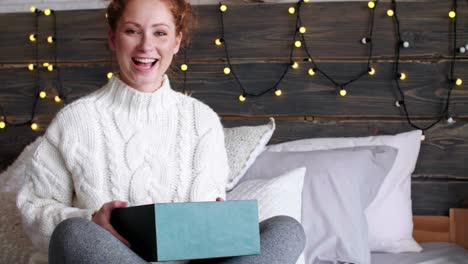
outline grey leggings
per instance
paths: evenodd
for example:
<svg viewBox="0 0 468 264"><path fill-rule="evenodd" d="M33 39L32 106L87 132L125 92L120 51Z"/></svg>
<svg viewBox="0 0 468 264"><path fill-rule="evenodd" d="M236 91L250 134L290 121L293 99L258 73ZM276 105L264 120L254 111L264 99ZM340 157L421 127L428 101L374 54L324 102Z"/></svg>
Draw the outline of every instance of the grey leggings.
<svg viewBox="0 0 468 264"><path fill-rule="evenodd" d="M94 223L88 220L80 218L72 218L62 222L57 226L52 235L49 247L49 263L54 264L81 263L85 264L90 263L147 263L107 231ZM232 257L226 258L195 260L191 261L190 264L283 264L295 264L305 245L305 235L302 226L293 218L286 216L276 216L260 222L261 251L261 255Z"/></svg>

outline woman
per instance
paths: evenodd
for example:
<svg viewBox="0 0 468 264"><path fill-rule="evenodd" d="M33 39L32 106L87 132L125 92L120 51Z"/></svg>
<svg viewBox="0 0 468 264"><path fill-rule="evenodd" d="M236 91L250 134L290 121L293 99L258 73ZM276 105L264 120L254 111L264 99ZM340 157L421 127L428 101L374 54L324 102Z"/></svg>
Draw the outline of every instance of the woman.
<svg viewBox="0 0 468 264"><path fill-rule="evenodd" d="M28 179L18 195L17 204L22 214L25 228L35 245L44 252L49 251L49 263L146 263L130 250L131 245L113 229L109 221L111 213L114 208L161 202L211 201L224 199L226 179L229 171L222 127L218 117L209 107L194 99L173 91L165 74L186 35L192 15L190 5L183 0L119 0L110 2L108 9L109 35L109 45L115 52L120 68L120 74L114 77L101 89L65 107L51 123L28 169ZM287 217L276 217L261 223L261 235L262 255L219 259L216 263L294 263L303 248L304 240L303 231L298 223Z"/></svg>

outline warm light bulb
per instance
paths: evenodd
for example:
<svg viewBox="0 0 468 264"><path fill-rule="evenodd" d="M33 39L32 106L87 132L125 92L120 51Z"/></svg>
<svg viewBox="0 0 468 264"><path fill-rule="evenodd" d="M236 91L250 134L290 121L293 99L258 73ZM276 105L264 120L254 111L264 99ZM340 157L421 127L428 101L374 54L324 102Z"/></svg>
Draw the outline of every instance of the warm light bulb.
<svg viewBox="0 0 468 264"><path fill-rule="evenodd" d="M294 62L291 67L294 69L298 69L299 68L299 64L296 62Z"/></svg>
<svg viewBox="0 0 468 264"><path fill-rule="evenodd" d="M44 15L49 16L52 12L52 10L50 9L45 9L44 11Z"/></svg>
<svg viewBox="0 0 468 264"><path fill-rule="evenodd" d="M290 14L294 14L295 12L295 8L294 7L290 7L288 10L288 11Z"/></svg>
<svg viewBox="0 0 468 264"><path fill-rule="evenodd" d="M227 11L227 6L223 4L221 5L220 6L220 10L223 12Z"/></svg>
<svg viewBox="0 0 468 264"><path fill-rule="evenodd" d="M29 64L28 67L29 70L32 71L35 69L35 65L33 64Z"/></svg>
<svg viewBox="0 0 468 264"><path fill-rule="evenodd" d="M421 138L420 137L421 141L423 141L427 138L426 137L424 134L420 136L422 137Z"/></svg>
<svg viewBox="0 0 468 264"><path fill-rule="evenodd" d="M43 65L43 67L48 67L50 64L48 62L44 62Z"/></svg>
<svg viewBox="0 0 468 264"><path fill-rule="evenodd" d="M108 18L108 13L105 13L105 18Z"/></svg>
<svg viewBox="0 0 468 264"><path fill-rule="evenodd" d="M308 3L310 1L308 0L303 0L303 2Z"/></svg>
<svg viewBox="0 0 468 264"><path fill-rule="evenodd" d="M392 9L388 9L390 10L387 10L387 15L390 17L394 15L394 11Z"/></svg>
<svg viewBox="0 0 468 264"><path fill-rule="evenodd" d="M298 48L302 46L302 44L300 40L296 40L294 44L296 48L297 47Z"/></svg>
<svg viewBox="0 0 468 264"><path fill-rule="evenodd" d="M247 98L243 95L240 95L239 97L239 101L244 102L246 99Z"/></svg>
<svg viewBox="0 0 468 264"><path fill-rule="evenodd" d="M48 71L53 71L54 70L54 66L51 64L50 63L47 67Z"/></svg>
<svg viewBox="0 0 468 264"><path fill-rule="evenodd" d="M36 13L37 9L36 7L32 6L30 8L30 12L32 13Z"/></svg>
<svg viewBox="0 0 468 264"><path fill-rule="evenodd" d="M0 121L0 129L4 129L6 127L6 123L4 121Z"/></svg>
<svg viewBox="0 0 468 264"><path fill-rule="evenodd" d="M369 1L368 3L368 7L371 9L375 8L375 3L373 1Z"/></svg>
<svg viewBox="0 0 468 264"><path fill-rule="evenodd" d="M407 48L410 46L409 42L407 41L403 41L402 43L402 47Z"/></svg>
<svg viewBox="0 0 468 264"><path fill-rule="evenodd" d="M299 32L302 34L306 33L306 27L302 26L299 28Z"/></svg>
<svg viewBox="0 0 468 264"><path fill-rule="evenodd" d="M107 74L107 78L110 79L113 77L113 73L112 72L108 72Z"/></svg>
<svg viewBox="0 0 468 264"><path fill-rule="evenodd" d="M454 11L450 11L448 15L449 15L449 17L453 19L454 18L456 17L456 12Z"/></svg>
<svg viewBox="0 0 468 264"><path fill-rule="evenodd" d="M398 76L400 80L405 80L407 77L405 73L399 73Z"/></svg>
<svg viewBox="0 0 468 264"><path fill-rule="evenodd" d="M465 53L466 52L466 48L462 46L463 47L461 47L456 50L460 53Z"/></svg>
<svg viewBox="0 0 468 264"><path fill-rule="evenodd" d="M224 69L224 73L227 75L231 73L231 69L229 67L225 67Z"/></svg>
<svg viewBox="0 0 468 264"><path fill-rule="evenodd" d="M455 121L450 115L447 119L447 123L452 124L456 123L455 122Z"/></svg>
<svg viewBox="0 0 468 264"><path fill-rule="evenodd" d="M47 95L45 91L41 91L39 94L39 97L42 99L46 98Z"/></svg>
<svg viewBox="0 0 468 264"><path fill-rule="evenodd" d="M218 46L222 45L222 40L218 38L215 40L215 44Z"/></svg>
<svg viewBox="0 0 468 264"><path fill-rule="evenodd" d="M311 67L308 71L308 73L310 76L314 76L316 73L316 71L312 68Z"/></svg>
<svg viewBox="0 0 468 264"><path fill-rule="evenodd" d="M37 130L38 129L38 125L36 123L32 123L31 125L31 129L33 130Z"/></svg>
<svg viewBox="0 0 468 264"><path fill-rule="evenodd" d="M365 37L361 39L361 43L364 44L366 44L370 42L372 40L369 38Z"/></svg>
<svg viewBox="0 0 468 264"><path fill-rule="evenodd" d="M396 102L395 100L395 105L396 107L400 108L403 103L402 101L397 100Z"/></svg>
<svg viewBox="0 0 468 264"><path fill-rule="evenodd" d="M457 78L455 82L455 83L457 86L461 86L463 82L462 79L458 78Z"/></svg>
<svg viewBox="0 0 468 264"><path fill-rule="evenodd" d="M188 67L188 65L186 64L182 64L180 67L182 71L187 71Z"/></svg>
<svg viewBox="0 0 468 264"><path fill-rule="evenodd" d="M275 95L277 96L281 96L282 95L282 91L278 89L278 90L275 91Z"/></svg>
<svg viewBox="0 0 468 264"><path fill-rule="evenodd" d="M374 75L376 71L375 70L375 69L371 67L371 68L368 69L369 76L370 75Z"/></svg>
<svg viewBox="0 0 468 264"><path fill-rule="evenodd" d="M36 34L30 34L29 39L31 42L35 42L36 40Z"/></svg>
<svg viewBox="0 0 468 264"><path fill-rule="evenodd" d="M344 97L345 96L347 95L347 91L343 88L341 88L340 91L340 95Z"/></svg>
<svg viewBox="0 0 468 264"><path fill-rule="evenodd" d="M61 98L57 95L54 97L54 101L57 103L61 102Z"/></svg>
<svg viewBox="0 0 468 264"><path fill-rule="evenodd" d="M52 44L54 42L54 38L52 36L48 36L46 39L47 43Z"/></svg>

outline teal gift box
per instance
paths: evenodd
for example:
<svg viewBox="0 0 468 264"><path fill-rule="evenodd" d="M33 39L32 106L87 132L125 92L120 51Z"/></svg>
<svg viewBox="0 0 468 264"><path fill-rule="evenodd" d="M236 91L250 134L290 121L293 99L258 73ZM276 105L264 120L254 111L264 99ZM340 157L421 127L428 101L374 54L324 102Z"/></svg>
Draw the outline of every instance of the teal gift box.
<svg viewBox="0 0 468 264"><path fill-rule="evenodd" d="M162 203L124 208L114 209L111 218L111 223L115 230L130 242L132 250L148 262L198 259L260 254L260 243L257 202L253 200L244 200L242 201L205 202L173 203Z"/></svg>

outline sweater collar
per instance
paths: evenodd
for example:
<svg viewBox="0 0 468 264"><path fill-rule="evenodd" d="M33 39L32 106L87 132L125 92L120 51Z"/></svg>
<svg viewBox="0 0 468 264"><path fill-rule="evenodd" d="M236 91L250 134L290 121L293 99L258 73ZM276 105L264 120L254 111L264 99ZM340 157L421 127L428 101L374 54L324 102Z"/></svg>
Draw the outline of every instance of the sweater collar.
<svg viewBox="0 0 468 264"><path fill-rule="evenodd" d="M164 74L162 86L152 93L147 93L141 92L125 84L119 77L114 75L103 89L103 92L98 100L102 103L102 106L106 107L111 111L123 117L127 117L129 121L151 122L156 118L157 113L165 111L177 102L177 92L171 89L170 83L167 75Z"/></svg>

